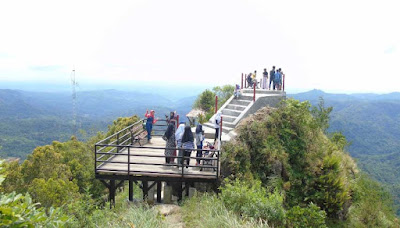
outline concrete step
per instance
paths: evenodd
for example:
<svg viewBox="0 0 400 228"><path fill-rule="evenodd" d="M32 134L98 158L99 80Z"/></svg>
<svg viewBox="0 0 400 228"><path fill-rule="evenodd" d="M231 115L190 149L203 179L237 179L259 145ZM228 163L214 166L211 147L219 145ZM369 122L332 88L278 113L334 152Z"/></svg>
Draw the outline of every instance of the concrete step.
<svg viewBox="0 0 400 228"><path fill-rule="evenodd" d="M231 129L235 128L235 124L226 122L227 121L223 121L223 128L227 127L227 128ZM206 127L214 128L214 123L208 122L207 122L202 125L204 126L208 126Z"/></svg>
<svg viewBox="0 0 400 228"><path fill-rule="evenodd" d="M253 96L252 93L250 97L250 94L246 95L248 94L245 95L241 95L239 98L239 100L248 101L253 101Z"/></svg>
<svg viewBox="0 0 400 228"><path fill-rule="evenodd" d="M245 106L239 105L229 104L225 107L228 109L240 111L242 111L247 107Z"/></svg>
<svg viewBox="0 0 400 228"><path fill-rule="evenodd" d="M204 122L203 127L205 138L210 140L211 139L213 140L215 137L215 129L213 124L209 123L205 123Z"/></svg>
<svg viewBox="0 0 400 228"><path fill-rule="evenodd" d="M205 139L212 140L215 138L215 129L208 128L211 130L205 130Z"/></svg>
<svg viewBox="0 0 400 228"><path fill-rule="evenodd" d="M233 128L231 129L235 128L235 125L231 123L223 122L223 129L224 127Z"/></svg>
<svg viewBox="0 0 400 228"><path fill-rule="evenodd" d="M236 119L236 117L234 116L226 115L222 114L221 117L222 115L222 121L225 122L231 123L235 121Z"/></svg>
<svg viewBox="0 0 400 228"><path fill-rule="evenodd" d="M224 127L223 125L222 130L224 133L228 133L232 130L234 129L229 127Z"/></svg>
<svg viewBox="0 0 400 228"><path fill-rule="evenodd" d="M214 139L215 135L215 129L213 124L209 123L204 123L203 125L203 129L205 133L205 138L208 139ZM229 133L234 128L225 127L223 126L222 128L223 136Z"/></svg>
<svg viewBox="0 0 400 228"><path fill-rule="evenodd" d="M236 111L231 109L229 109L226 108L222 110L222 114L232 116L238 117L241 113L240 111Z"/></svg>
<svg viewBox="0 0 400 228"><path fill-rule="evenodd" d="M232 99L232 100L229 105L233 104L234 105L248 106L251 102L252 101L244 100L236 99Z"/></svg>

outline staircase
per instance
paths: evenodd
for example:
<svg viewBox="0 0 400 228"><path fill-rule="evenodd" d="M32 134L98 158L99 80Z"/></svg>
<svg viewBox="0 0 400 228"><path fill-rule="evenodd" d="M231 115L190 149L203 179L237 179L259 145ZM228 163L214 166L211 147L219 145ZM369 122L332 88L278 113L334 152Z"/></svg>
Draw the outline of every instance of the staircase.
<svg viewBox="0 0 400 228"><path fill-rule="evenodd" d="M237 99L232 96L226 101L220 109L222 118L222 141L228 141L235 133L232 131L242 119L262 108L266 106L275 107L282 100L286 98L286 93L282 91L274 91L257 89L256 92L255 101L253 101L253 97L254 89L241 89L241 96ZM215 131L214 127L215 115L206 123L202 125L205 132L205 137L209 140L214 139Z"/></svg>

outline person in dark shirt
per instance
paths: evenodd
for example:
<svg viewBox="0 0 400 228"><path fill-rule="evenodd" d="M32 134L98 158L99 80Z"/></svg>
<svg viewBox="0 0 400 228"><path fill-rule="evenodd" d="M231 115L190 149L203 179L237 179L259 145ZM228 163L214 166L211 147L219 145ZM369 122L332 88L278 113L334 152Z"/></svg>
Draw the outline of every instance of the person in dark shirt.
<svg viewBox="0 0 400 228"><path fill-rule="evenodd" d="M269 89L271 89L271 83L272 83L274 82L275 72L275 66L273 66L271 71L270 72L270 76ZM275 83L273 85L273 90L275 90Z"/></svg>
<svg viewBox="0 0 400 228"><path fill-rule="evenodd" d="M187 165L186 167L187 169L189 164L190 166L190 157L192 150L193 148L194 150L194 137L192 132L190 126L185 126L185 129L182 138L182 147L184 150L184 156L185 158L181 161L182 163L182 169L184 161L186 161Z"/></svg>
<svg viewBox="0 0 400 228"><path fill-rule="evenodd" d="M247 77L247 86L248 88L252 88L253 87L252 74L253 73L249 73Z"/></svg>

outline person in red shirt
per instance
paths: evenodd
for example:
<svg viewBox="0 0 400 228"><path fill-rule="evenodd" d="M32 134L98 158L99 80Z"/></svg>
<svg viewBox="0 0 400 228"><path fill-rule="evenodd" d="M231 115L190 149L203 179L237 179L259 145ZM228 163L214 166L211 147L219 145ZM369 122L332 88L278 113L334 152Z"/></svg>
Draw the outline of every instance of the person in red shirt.
<svg viewBox="0 0 400 228"><path fill-rule="evenodd" d="M159 120L155 119L155 111L153 110L150 111L150 114L147 109L145 115L145 116L147 119L146 124L147 138L149 143L150 143L151 137L151 133L153 125L154 124Z"/></svg>

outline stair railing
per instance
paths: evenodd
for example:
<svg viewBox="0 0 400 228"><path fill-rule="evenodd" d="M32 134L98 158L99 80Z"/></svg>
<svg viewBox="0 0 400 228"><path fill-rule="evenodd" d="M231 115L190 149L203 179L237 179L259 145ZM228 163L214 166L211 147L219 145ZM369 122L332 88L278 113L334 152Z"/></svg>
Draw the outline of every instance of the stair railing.
<svg viewBox="0 0 400 228"><path fill-rule="evenodd" d="M241 79L241 89L243 89L243 74L242 72Z"/></svg>
<svg viewBox="0 0 400 228"><path fill-rule="evenodd" d="M253 102L255 102L256 88L256 86L257 82L253 84Z"/></svg>

